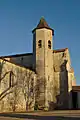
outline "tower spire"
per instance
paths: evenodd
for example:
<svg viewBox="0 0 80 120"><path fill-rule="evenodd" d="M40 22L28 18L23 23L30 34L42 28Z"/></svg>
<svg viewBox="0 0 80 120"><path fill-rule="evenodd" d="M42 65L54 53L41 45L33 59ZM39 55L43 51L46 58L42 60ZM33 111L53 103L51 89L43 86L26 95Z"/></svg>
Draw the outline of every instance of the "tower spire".
<svg viewBox="0 0 80 120"><path fill-rule="evenodd" d="M34 29L33 29L32 33L37 29L39 29L44 28L52 30L53 36L54 34L54 30L51 28L49 26L43 16L42 16L36 28Z"/></svg>

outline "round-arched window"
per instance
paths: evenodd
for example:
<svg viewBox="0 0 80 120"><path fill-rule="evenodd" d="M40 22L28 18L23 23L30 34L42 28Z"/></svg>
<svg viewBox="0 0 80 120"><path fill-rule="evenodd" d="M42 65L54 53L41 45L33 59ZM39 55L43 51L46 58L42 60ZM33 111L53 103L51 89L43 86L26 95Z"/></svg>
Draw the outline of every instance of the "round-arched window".
<svg viewBox="0 0 80 120"><path fill-rule="evenodd" d="M38 47L41 48L42 46L42 40L39 40L38 43Z"/></svg>
<svg viewBox="0 0 80 120"><path fill-rule="evenodd" d="M49 39L48 44L48 48L51 49L51 41Z"/></svg>

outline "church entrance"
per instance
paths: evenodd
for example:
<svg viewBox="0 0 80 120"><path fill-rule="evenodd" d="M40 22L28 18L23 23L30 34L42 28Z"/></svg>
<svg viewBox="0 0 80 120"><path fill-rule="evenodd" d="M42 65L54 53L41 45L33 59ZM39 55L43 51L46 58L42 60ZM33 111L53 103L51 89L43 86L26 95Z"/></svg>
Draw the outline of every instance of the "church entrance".
<svg viewBox="0 0 80 120"><path fill-rule="evenodd" d="M72 109L80 109L80 86L72 86Z"/></svg>
<svg viewBox="0 0 80 120"><path fill-rule="evenodd" d="M72 92L72 104L73 108L72 106L73 109L78 109L78 93L76 92Z"/></svg>

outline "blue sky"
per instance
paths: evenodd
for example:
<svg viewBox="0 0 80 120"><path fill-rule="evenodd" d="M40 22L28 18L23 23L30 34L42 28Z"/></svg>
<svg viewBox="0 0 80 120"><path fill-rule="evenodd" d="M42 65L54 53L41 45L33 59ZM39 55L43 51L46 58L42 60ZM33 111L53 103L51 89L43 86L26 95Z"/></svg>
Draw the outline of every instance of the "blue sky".
<svg viewBox="0 0 80 120"><path fill-rule="evenodd" d="M0 55L18 54L19 53L32 52L32 30L38 23L41 16L44 16L49 25L55 30L55 34L53 39L54 49L60 48L64 48L68 47L70 52L71 60L72 65L74 69L77 82L78 86L80 83L80 0L0 0Z"/></svg>

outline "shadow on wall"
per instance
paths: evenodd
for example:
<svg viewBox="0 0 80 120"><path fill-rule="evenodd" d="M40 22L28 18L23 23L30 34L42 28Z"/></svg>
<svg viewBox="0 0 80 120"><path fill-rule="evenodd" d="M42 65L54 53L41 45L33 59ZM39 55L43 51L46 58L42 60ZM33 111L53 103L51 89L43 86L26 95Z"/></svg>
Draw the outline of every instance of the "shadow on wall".
<svg viewBox="0 0 80 120"><path fill-rule="evenodd" d="M49 103L49 110L60 109L68 109L68 73L66 69L66 65L67 61L65 59L64 63L60 66L61 71L60 72L60 95L56 96L57 102L58 103L50 102ZM38 82L36 86L34 86L35 90L35 94L39 95L35 97L39 97L38 98L39 101L40 92L43 92L44 90L44 84L47 84L43 81L45 80L39 80L41 79L37 80L37 82ZM1 80L1 75L3 66L5 63L5 61L4 61L0 63L0 82ZM8 91L4 91L3 94L4 95L0 96L0 98L4 98L2 97L3 96L5 97L6 94L7 96L6 92ZM29 93L30 95L27 96L30 97L31 93L33 92L29 91L28 95ZM31 75L30 73L28 80L29 79ZM57 89L55 87L55 93ZM26 85L23 85L23 89L24 87ZM11 88L6 89L8 90ZM10 72L9 70L8 74ZM5 74L4 78L6 76ZM28 83L27 83L28 85L30 84ZM25 90L26 89L22 90L25 91ZM57 95L56 92L55 95ZM24 75L23 78L25 77ZM41 81L43 82L40 82ZM44 99L43 100L44 102Z"/></svg>
<svg viewBox="0 0 80 120"><path fill-rule="evenodd" d="M57 103L56 101L56 103L51 101L49 101L49 110L51 111L55 109L69 109L69 102L68 104L69 100L68 102L69 95L68 90L68 71L66 69L67 60L64 60L63 64L61 64L60 69L59 79L60 81L60 93L61 94L57 95L58 88L59 87L55 86L54 91L55 91L54 96L56 96Z"/></svg>
<svg viewBox="0 0 80 120"><path fill-rule="evenodd" d="M57 103L51 102L49 102L49 110L51 111L56 109L57 105Z"/></svg>
<svg viewBox="0 0 80 120"><path fill-rule="evenodd" d="M11 76L14 75L12 71L8 71L3 74L3 77L2 75L2 71L5 63L4 59L1 63L0 61L0 85L1 83L1 82L4 78L5 80L6 75L9 74L10 76L10 80L9 83L11 80ZM9 86L3 91L2 92L1 94L0 92L0 101L7 95L11 93L12 92L6 92L9 91L11 86L10 87L10 83ZM12 87L14 87L16 85L14 84ZM5 82L4 83L5 85Z"/></svg>
<svg viewBox="0 0 80 120"><path fill-rule="evenodd" d="M63 64L60 66L60 73L59 77L60 83L60 95L56 96L57 98L57 108L55 109L69 109L68 102L68 96L69 98L68 91L68 71L66 69L67 60L64 60Z"/></svg>
<svg viewBox="0 0 80 120"><path fill-rule="evenodd" d="M59 79L60 81L60 93L61 94L57 95L57 91L56 90L58 90L58 88L53 89L55 90L55 92L55 94L57 102L56 103L52 102L49 103L49 110L60 109L69 109L68 102L69 93L68 92L68 73L66 69L67 60L64 60L63 64L61 64L60 69ZM57 86L56 85L56 87L57 87Z"/></svg>
<svg viewBox="0 0 80 120"><path fill-rule="evenodd" d="M14 70L12 66L12 69L10 69L12 70L7 71L8 65L3 66L5 65L3 64L6 64L4 60L1 62L0 63L0 81L3 80L0 85L1 85L0 90L2 90L0 94L0 110L1 112L6 111L14 111L18 110L18 106L20 106L21 104L19 100L20 100L19 97L20 99L20 94L22 94L25 101L25 105L26 103L24 110L25 108L28 112L28 109L33 109L34 105L33 107L34 99L34 88L35 90L33 73L34 72L28 71L27 72L26 68L24 72L22 71L23 70L16 67L15 68L16 73L18 74L14 74L13 71L10 71L13 70ZM10 75L8 76L6 78L6 75ZM20 108L22 111L22 105L21 108ZM5 105L6 103L6 107Z"/></svg>
<svg viewBox="0 0 80 120"><path fill-rule="evenodd" d="M0 93L0 104L1 106L0 107L1 107L1 111L4 111L5 105L4 105L4 100L3 100L7 96L14 92L10 89L14 87L17 85L17 83L14 84L11 84L12 82L11 82L11 79L14 74L13 73L12 71L7 71L7 72L3 70L5 62L4 60L2 62L0 62L0 85L1 85L0 89L4 91L0 91L1 93ZM8 79L5 79L6 76L7 75L9 74L9 81L7 81ZM2 89L2 84L4 84L3 86L4 86L4 90ZM4 74L2 74L2 71L4 71ZM7 82L10 82L7 84ZM3 80L3 81L2 80ZM6 80L6 81L5 81ZM2 82L1 81L2 81ZM9 102L9 101L8 102Z"/></svg>

